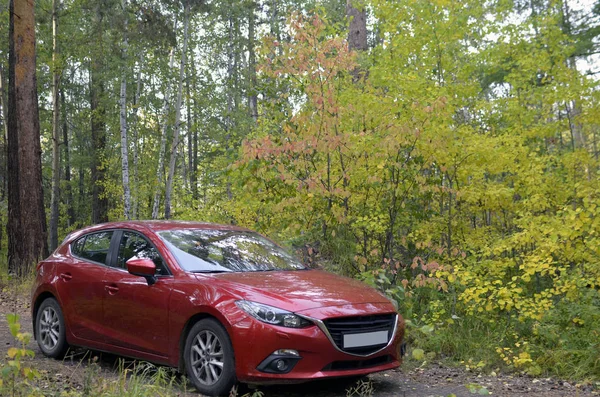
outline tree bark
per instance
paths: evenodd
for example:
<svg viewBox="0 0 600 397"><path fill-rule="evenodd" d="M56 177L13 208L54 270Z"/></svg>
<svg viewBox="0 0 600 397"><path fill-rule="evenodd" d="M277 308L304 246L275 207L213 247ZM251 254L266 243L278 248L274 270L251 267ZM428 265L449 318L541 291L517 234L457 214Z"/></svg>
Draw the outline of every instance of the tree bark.
<svg viewBox="0 0 600 397"><path fill-rule="evenodd" d="M349 31L348 38L349 48L353 50L364 51L368 50L367 37L366 14L365 4L360 4L359 7L355 7L356 0L347 0L346 10L349 21Z"/></svg>
<svg viewBox="0 0 600 397"><path fill-rule="evenodd" d="M73 197L71 182L71 171L69 147L69 139L67 114L65 104L65 95L63 90L61 88L60 93L62 117L63 126L62 127L64 155L63 153L64 163L64 176L66 184L65 198L65 202L67 209L67 226L70 227L75 224L76 217L75 216L75 207Z"/></svg>
<svg viewBox="0 0 600 397"><path fill-rule="evenodd" d="M6 141L8 134L8 102L6 94L5 77L3 69L2 64L0 64L0 107L1 111L0 116L2 117L3 133L4 138L6 143Z"/></svg>
<svg viewBox="0 0 600 397"><path fill-rule="evenodd" d="M257 83L256 64L255 41L255 34L256 14L255 16L256 5L255 1L251 1L248 17L248 67L250 84L248 100L250 112L250 114L256 124L258 119L257 98Z"/></svg>
<svg viewBox="0 0 600 397"><path fill-rule="evenodd" d="M8 124L8 228L9 245L8 250L8 271L20 277L28 275L36 262L48 255L47 229L43 201L40 132L36 74L35 22L33 1L10 0L9 45L9 89Z"/></svg>
<svg viewBox="0 0 600 397"><path fill-rule="evenodd" d="M170 85L167 81L167 85L163 105L163 122L161 130L161 143L159 151L159 155L156 176L156 184L153 202L152 219L157 219L159 210L160 198L160 188L163 179L164 159L166 148L166 144L168 121L169 111L170 89ZM173 67L174 59L174 48L170 50L169 73Z"/></svg>
<svg viewBox="0 0 600 397"><path fill-rule="evenodd" d="M137 77L136 90L133 102L132 128L133 134L133 177L132 212L133 219L138 219L139 196L138 183L138 163L139 159L138 150L139 145L138 138L138 113L139 101L141 90L141 80L142 72L141 74L143 59L143 53L140 53L140 57Z"/></svg>
<svg viewBox="0 0 600 397"><path fill-rule="evenodd" d="M177 149L179 142L180 125L182 100L183 83L185 72L188 37L188 31L190 8L190 0L185 1L184 18L184 31L183 46L181 56L178 87L178 94L176 104L175 124L174 129L170 160L169 169L165 193L165 219L169 219L171 215L171 199L172 187L177 155Z"/></svg>
<svg viewBox="0 0 600 397"><path fill-rule="evenodd" d="M131 219L131 195L129 177L129 164L127 130L127 118L126 99L127 93L126 66L123 67L120 91L120 123L121 145L122 184L123 186L124 216L127 220ZM124 63L126 63L128 46L127 31L126 0L122 0L122 10L125 17L125 24L122 53Z"/></svg>
<svg viewBox="0 0 600 397"><path fill-rule="evenodd" d="M53 45L52 60L53 65L52 84L53 117L52 124L52 176L51 199L50 234L50 250L54 251L58 246L59 201L60 199L60 136L59 132L60 116L60 107L59 90L60 78L58 44L58 11L60 0L53 0L52 5L52 41Z"/></svg>

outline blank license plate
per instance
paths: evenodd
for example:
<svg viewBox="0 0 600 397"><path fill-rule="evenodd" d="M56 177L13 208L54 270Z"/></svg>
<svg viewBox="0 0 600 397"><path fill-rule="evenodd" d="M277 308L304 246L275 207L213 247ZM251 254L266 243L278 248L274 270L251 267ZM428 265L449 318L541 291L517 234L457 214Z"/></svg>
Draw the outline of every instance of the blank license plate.
<svg viewBox="0 0 600 397"><path fill-rule="evenodd" d="M348 334L344 335L343 344L343 348L348 348L370 346L384 344L388 343L388 331L379 331L375 332L354 334Z"/></svg>

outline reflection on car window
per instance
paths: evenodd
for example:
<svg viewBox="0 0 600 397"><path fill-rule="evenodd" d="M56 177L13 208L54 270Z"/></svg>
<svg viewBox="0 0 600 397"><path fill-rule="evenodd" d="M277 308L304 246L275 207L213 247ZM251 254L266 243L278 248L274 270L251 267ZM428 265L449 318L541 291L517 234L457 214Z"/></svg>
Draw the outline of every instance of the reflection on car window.
<svg viewBox="0 0 600 397"><path fill-rule="evenodd" d="M152 259L156 266L156 273L159 275L164 275L169 274L162 258L155 247L150 244L144 237L136 233L127 231L123 233L120 241L117 262L117 266L126 270L126 262L132 258L145 258Z"/></svg>
<svg viewBox="0 0 600 397"><path fill-rule="evenodd" d="M79 256L80 256L84 245L86 236L83 236L73 243L72 242L71 249L73 254Z"/></svg>
<svg viewBox="0 0 600 397"><path fill-rule="evenodd" d="M306 268L295 257L269 240L256 233L240 231L189 229L164 231L159 233L183 269L194 272L239 272L285 270L301 270Z"/></svg>
<svg viewBox="0 0 600 397"><path fill-rule="evenodd" d="M78 240L73 246L73 253L81 258L100 263L102 264L106 264L106 260L113 232L111 230L106 232L101 232L88 235Z"/></svg>

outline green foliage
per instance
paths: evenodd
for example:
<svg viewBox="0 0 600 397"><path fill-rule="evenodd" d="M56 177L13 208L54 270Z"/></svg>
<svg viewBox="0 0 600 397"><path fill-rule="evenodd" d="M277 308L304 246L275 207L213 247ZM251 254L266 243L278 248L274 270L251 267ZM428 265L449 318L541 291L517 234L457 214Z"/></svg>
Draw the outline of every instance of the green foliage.
<svg viewBox="0 0 600 397"><path fill-rule="evenodd" d="M236 165L236 202L229 203L228 212L239 222L318 251L325 268L356 276L398 300L400 312L421 330L431 325L437 332L427 333L422 351L478 363L495 364L536 375L550 371L564 377L597 377L597 346L588 342L596 329L583 317L567 312L589 313L598 298L600 271L597 248L599 191L596 134L598 119L597 84L572 67L570 37L561 27L562 8L551 4L527 18L509 19L512 10L476 1L458 4L450 2L372 1L382 42L372 50L369 71L360 79L355 79L356 59L324 16L294 15L290 22L290 42L281 43L267 38L262 53L261 76L284 89L242 148L242 159ZM547 339L552 331L561 336L572 356L569 366L553 366ZM542 339L533 332L545 331Z"/></svg>
<svg viewBox="0 0 600 397"><path fill-rule="evenodd" d="M23 395L34 396L41 396L42 392L32 385L32 381L39 377L39 373L35 368L28 366L27 359L34 357L34 352L26 347L31 339L31 334L21 332L21 326L19 320L19 316L15 314L7 314L6 317L10 333L20 347L9 347L7 354L7 361L0 363L0 391L2 395L13 396L19 396Z"/></svg>
<svg viewBox="0 0 600 397"><path fill-rule="evenodd" d="M548 374L581 379L600 378L598 336L600 276L600 156L598 147L600 118L598 81L577 65L586 53L597 51L598 10L570 10L567 2L369 0L363 3L369 15L371 49L360 55L348 50L344 3L327 0L247 1L207 1L192 14L180 153L172 196L174 217L245 225L294 246L310 264L362 279L397 301L419 362L450 358L473 371L500 367L533 375ZM122 196L118 96L121 78L126 77L133 218L150 219L155 192L165 195L156 178L162 125L168 125L167 148L171 143L175 111L162 112L167 87L175 85L177 72L169 68L168 52L183 39L174 22L181 19L179 5L157 1L108 4L99 16L90 1L63 2L59 20L59 64L52 63L48 1L39 2L38 76L45 185L48 194L51 175L51 110L49 84L52 70L60 68L65 102L61 119L67 129L69 161L63 154L59 235L90 223L92 185L101 185L109 202L109 219L121 219ZM91 59L105 60L96 77L105 87L99 100L105 111L107 149L99 154L105 174L103 181L91 181L92 144L90 133L90 89ZM0 219L8 213L0 185ZM0 43L0 63L6 64L6 42ZM256 120L250 108L252 96L258 103ZM128 57L121 50L124 34L128 39ZM249 36L250 21L256 26L254 39ZM253 70L250 54L256 55L258 66ZM0 7L0 19L6 20L8 12ZM1 233L0 252L7 237Z"/></svg>

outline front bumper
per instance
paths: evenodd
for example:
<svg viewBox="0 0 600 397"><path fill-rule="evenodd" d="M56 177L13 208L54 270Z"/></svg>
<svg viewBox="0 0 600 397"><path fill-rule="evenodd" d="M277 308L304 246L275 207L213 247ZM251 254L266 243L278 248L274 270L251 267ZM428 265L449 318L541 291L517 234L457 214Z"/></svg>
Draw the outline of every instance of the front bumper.
<svg viewBox="0 0 600 397"><path fill-rule="evenodd" d="M401 362L401 346L404 333L404 321L398 316L395 333L387 346L374 354L359 356L346 353L337 348L323 330L314 325L301 329L295 329L269 325L248 317L232 326L232 339L235 355L237 376L240 381L248 383L280 383L299 382L324 378L365 375L398 367ZM282 374L265 372L258 369L262 362L278 349L292 349L298 351L301 358L288 373ZM301 314L314 319L324 319L333 315L330 311L326 313L322 311ZM354 307L350 315L361 315ZM344 315L343 311L336 311L336 316ZM369 310L374 310L372 304Z"/></svg>

